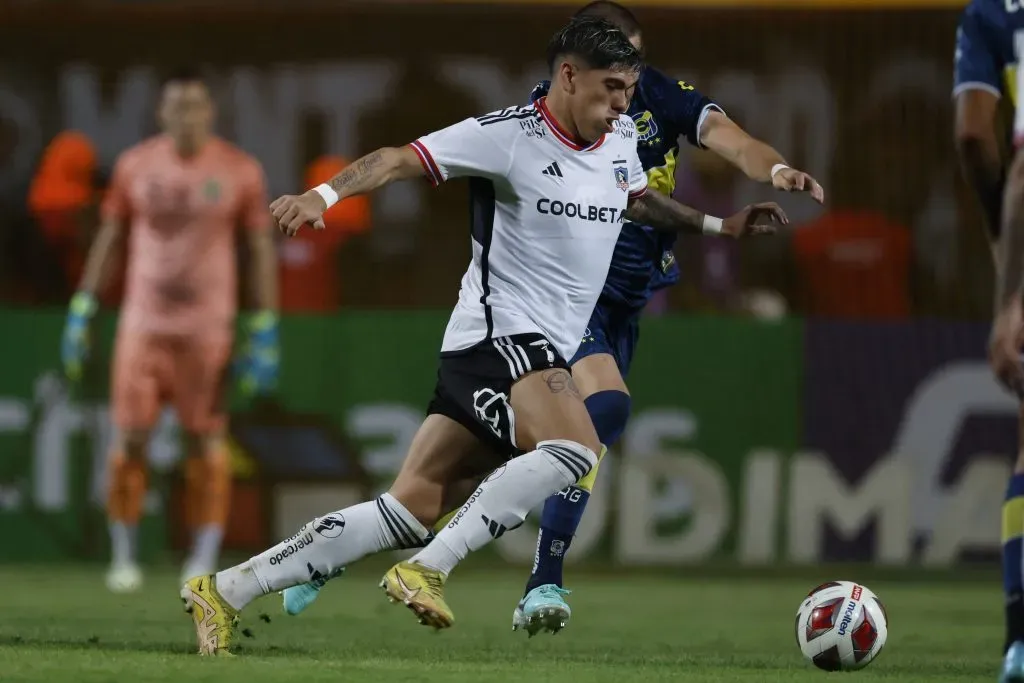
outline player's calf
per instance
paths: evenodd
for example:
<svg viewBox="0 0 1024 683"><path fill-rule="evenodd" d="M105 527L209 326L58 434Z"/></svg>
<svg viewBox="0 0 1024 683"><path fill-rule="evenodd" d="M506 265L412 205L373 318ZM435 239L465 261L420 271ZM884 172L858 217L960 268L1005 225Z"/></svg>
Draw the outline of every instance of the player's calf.
<svg viewBox="0 0 1024 683"><path fill-rule="evenodd" d="M535 450L513 459L490 475L432 542L410 561L436 569L446 576L467 555L522 524L530 510L551 493L574 483L584 476L597 461L597 455L585 445L569 440L559 439L538 443Z"/></svg>
<svg viewBox="0 0 1024 683"><path fill-rule="evenodd" d="M137 535L147 487L146 449L149 433L137 430L123 433L111 454L108 496L107 502L108 524L112 551L111 564L106 577L106 585L111 591L120 593L133 592L142 586L142 573L137 561Z"/></svg>
<svg viewBox="0 0 1024 683"><path fill-rule="evenodd" d="M233 477L228 449L223 437L218 433L213 435L190 433L186 435L187 449L185 494L190 518L189 530L193 535L191 552L183 567L182 580L213 572L216 566L222 540L229 513Z"/></svg>
<svg viewBox="0 0 1024 683"><path fill-rule="evenodd" d="M563 586L563 569L564 559L581 521L595 481L600 462L606 450L602 448L597 465L576 484L556 493L545 502L540 523L536 559L524 592L524 600L531 591L545 585ZM584 402L588 414L602 444L611 445L617 441L625 427L630 408L630 398L628 392L617 390L600 390L588 396ZM603 354L586 358L575 365L586 373L588 368L605 359L611 364L611 372L615 373L613 378L602 383L607 384L615 383L625 388L611 357ZM592 384L602 385L599 375ZM584 379L589 379L591 374L583 374ZM516 612L522 608L523 600Z"/></svg>
<svg viewBox="0 0 1024 683"><path fill-rule="evenodd" d="M545 502L541 517L534 564L524 592L524 598L532 591L540 586L549 585L563 587L563 568L565 556L581 521L595 481L597 472L606 450L602 448L598 461L588 474L577 483L566 488L549 497Z"/></svg>
<svg viewBox="0 0 1024 683"><path fill-rule="evenodd" d="M288 615L296 616L304 611L317 600L323 587L326 583L343 574L345 568L341 568L326 576L317 575L307 582L281 591L283 611ZM422 540L422 547L426 546L433 538L436 532L445 527L460 509L456 508L445 515L433 526L432 531ZM474 488L479 485L479 478L474 483ZM461 482L453 488L457 489L465 482ZM464 499L469 496L468 492Z"/></svg>
<svg viewBox="0 0 1024 683"><path fill-rule="evenodd" d="M381 551L418 547L428 532L392 494L386 493L376 499L319 517L304 526L294 535L248 561L217 574L216 583L219 592L233 609L240 610L257 597L314 580L319 576L328 576L364 556Z"/></svg>
<svg viewBox="0 0 1024 683"><path fill-rule="evenodd" d="M414 437L407 456L387 496L402 507L403 512L424 528L431 525L436 529L444 525L437 518L446 522L449 515L441 515L459 507L495 465L497 460L494 452L482 447L478 439L462 425L450 418L439 414L430 414ZM285 611L291 615L303 611L318 597L321 586L317 587L314 580L310 579L297 587L285 589L282 597ZM432 535L424 532L411 539L405 538L403 548L423 547ZM330 578L334 575L320 570L320 576ZM451 502L454 497L458 497L458 507Z"/></svg>

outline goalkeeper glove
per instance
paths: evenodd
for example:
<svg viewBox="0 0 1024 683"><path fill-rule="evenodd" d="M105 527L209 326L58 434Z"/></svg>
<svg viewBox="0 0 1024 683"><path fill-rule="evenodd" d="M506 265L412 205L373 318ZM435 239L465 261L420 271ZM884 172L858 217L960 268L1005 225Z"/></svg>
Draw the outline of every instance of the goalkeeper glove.
<svg viewBox="0 0 1024 683"><path fill-rule="evenodd" d="M88 358L90 349L90 339L89 328L91 320L97 309L97 302L94 296L87 292L79 291L71 299L61 341L61 358L65 373L69 380L76 382L82 377L83 367Z"/></svg>

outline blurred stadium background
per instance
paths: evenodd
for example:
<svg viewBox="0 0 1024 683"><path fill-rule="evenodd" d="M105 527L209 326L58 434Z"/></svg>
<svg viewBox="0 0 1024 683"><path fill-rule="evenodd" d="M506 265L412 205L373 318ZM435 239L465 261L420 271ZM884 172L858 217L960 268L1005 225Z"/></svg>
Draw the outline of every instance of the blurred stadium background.
<svg viewBox="0 0 1024 683"><path fill-rule="evenodd" d="M823 182L827 207L755 186L708 153L684 146L677 164L678 198L722 216L756 200L778 199L796 225L778 238L738 245L707 238L679 240L683 282L651 302L630 381L635 409L626 437L606 462L571 557L583 606L565 636L527 647L504 632L534 552L530 522L466 564L465 608L464 628L442 658L413 630L408 653L380 646L394 617L370 609L368 573L290 631L278 617L251 641L268 667L237 669L231 676L392 676L394 680L481 679L581 673L595 680L689 676L694 680L811 680L792 641L792 613L817 579L858 578L892 601L889 650L867 675L896 680L994 680L1002 637L998 570L1000 505L1016 442L1016 404L994 384L984 359L992 296L991 260L976 206L955 165L951 103L953 40L962 3L954 0L627 0L644 25L650 62L707 92L746 128ZM116 284L105 296L104 332L83 386L72 389L62 381L58 352L63 316L96 225L92 214L115 155L155 130L154 108L160 74L186 60L208 66L220 113L218 131L262 161L273 196L306 188L310 168L409 140L467 116L522 101L544 73L543 46L574 6L541 0L452 3L237 0L82 2L0 1L0 575L0 680L51 680L67 663L43 660L52 645L71 651L80 680L114 680L120 657L167 660L139 681L194 675L171 655L190 651L188 623L170 615L177 565L184 549L176 422L168 413L151 448L154 472L142 537L143 562L168 569L140 598L107 597L100 576L108 554L104 514L109 349L120 293ZM399 464L432 390L438 342L469 256L463 184L432 192L425 183L399 183L338 216L332 229L279 244L283 321L281 382L275 398L252 404L235 395L231 430L237 488L225 551L243 557L288 535L310 517L380 490ZM77 184L46 176L40 162L48 146L87 174ZM457 670L416 669L416 657L454 662ZM312 655L316 667L271 656Z"/></svg>

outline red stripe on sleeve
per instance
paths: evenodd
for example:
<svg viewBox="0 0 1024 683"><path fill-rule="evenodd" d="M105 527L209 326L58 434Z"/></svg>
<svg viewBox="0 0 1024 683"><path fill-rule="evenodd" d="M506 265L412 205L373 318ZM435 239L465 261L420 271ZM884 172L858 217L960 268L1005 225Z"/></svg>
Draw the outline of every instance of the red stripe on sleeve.
<svg viewBox="0 0 1024 683"><path fill-rule="evenodd" d="M445 180L438 167L427 148L418 140L409 144L416 153L432 185L437 186Z"/></svg>

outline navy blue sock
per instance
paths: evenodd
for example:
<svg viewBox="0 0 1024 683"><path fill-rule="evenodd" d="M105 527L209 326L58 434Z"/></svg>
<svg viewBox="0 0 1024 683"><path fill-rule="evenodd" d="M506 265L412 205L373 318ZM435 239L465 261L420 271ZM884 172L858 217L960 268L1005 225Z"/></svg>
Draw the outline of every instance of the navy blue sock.
<svg viewBox="0 0 1024 683"><path fill-rule="evenodd" d="M526 593L541 585L554 584L561 587L563 583L563 567L565 555L582 518L590 493L576 486L570 486L547 499L543 509L533 569L525 590Z"/></svg>
<svg viewBox="0 0 1024 683"><path fill-rule="evenodd" d="M542 514L534 565L525 590L526 593L541 585L552 584L562 587L564 558L582 518L595 477L589 475L577 485L571 486L550 497L545 503ZM595 393L586 399L585 403L602 444L609 446L615 443L623 432L629 415L630 398L627 393L616 391L604 391ZM592 473L596 475L597 466Z"/></svg>
<svg viewBox="0 0 1024 683"><path fill-rule="evenodd" d="M1002 559L1004 590L1006 602L1006 638L1004 646L1008 648L1012 643L1024 639L1024 573L1022 573L1022 560L1024 560L1024 474L1013 474L1007 488L1003 507L1002 524Z"/></svg>

